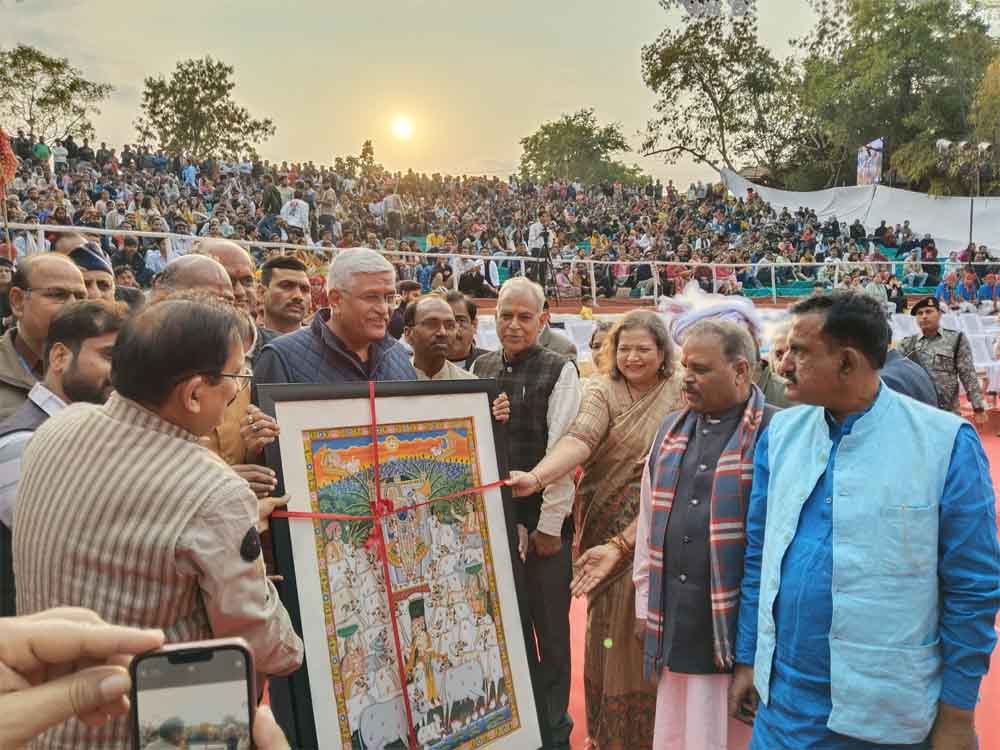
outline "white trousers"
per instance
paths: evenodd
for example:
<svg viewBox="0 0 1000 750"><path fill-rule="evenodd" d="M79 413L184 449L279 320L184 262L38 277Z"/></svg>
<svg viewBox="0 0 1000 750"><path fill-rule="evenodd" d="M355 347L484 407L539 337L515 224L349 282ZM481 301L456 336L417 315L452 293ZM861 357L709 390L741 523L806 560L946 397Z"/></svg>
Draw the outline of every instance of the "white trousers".
<svg viewBox="0 0 1000 750"><path fill-rule="evenodd" d="M728 689L732 678L729 674L693 675L675 673L663 669L658 684L653 750L747 750L751 735L752 728L728 716Z"/></svg>

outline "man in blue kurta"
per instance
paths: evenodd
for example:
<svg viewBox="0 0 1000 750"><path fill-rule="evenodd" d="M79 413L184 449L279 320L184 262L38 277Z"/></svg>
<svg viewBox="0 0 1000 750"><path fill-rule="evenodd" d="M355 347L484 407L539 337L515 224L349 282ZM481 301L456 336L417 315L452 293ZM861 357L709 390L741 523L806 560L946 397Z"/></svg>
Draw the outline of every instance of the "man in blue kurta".
<svg viewBox="0 0 1000 750"><path fill-rule="evenodd" d="M757 443L736 651L737 666L730 695L730 712L755 724L750 750L975 750L974 707L996 638L993 626L1000 603L1000 565L995 504L987 460L973 427L958 416L926 406L884 386L878 377L892 333L880 305L862 295L837 294L815 296L795 306L788 351L781 364L791 398L805 405L778 413Z"/></svg>

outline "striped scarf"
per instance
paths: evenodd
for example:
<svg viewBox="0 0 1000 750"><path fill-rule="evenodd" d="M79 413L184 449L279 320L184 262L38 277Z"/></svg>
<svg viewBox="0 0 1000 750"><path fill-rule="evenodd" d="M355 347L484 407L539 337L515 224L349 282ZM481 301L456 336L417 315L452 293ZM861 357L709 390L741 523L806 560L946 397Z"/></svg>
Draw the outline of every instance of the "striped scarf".
<svg viewBox="0 0 1000 750"><path fill-rule="evenodd" d="M765 405L763 393L754 385L751 395L737 429L730 438L716 465L710 502L710 524L709 533L711 580L711 605L713 624L713 652L716 669L729 672L734 666L734 646L745 545L745 523L753 473L753 455ZM688 409L680 414L664 434L651 459L652 511L649 542L650 555L649 596L645 637L644 666L648 678L656 676L663 667L660 656L663 630L663 542L685 451L697 425L699 415Z"/></svg>

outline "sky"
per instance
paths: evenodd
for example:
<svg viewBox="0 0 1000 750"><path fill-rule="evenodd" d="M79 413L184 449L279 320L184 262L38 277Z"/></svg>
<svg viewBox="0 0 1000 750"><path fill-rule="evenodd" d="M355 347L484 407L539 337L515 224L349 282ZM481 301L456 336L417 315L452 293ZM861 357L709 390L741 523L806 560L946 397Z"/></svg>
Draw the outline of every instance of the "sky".
<svg viewBox="0 0 1000 750"><path fill-rule="evenodd" d="M391 170L507 175L515 171L521 151L519 141L543 123L585 107L594 107L600 122L618 122L635 148L656 99L641 81L640 50L668 25L681 23L679 11L666 12L656 0L575 0L571 4L541 0L388 0L379 4L361 0L153 0L0 0L0 48L23 42L68 59L90 79L113 84L116 89L94 122L99 140L116 146L133 142L144 77L169 73L178 60L210 54L235 67L234 99L257 117L271 117L278 131L258 149L266 159L331 163L334 155L358 154L364 139L372 139L377 160ZM787 52L787 40L812 24L807 0L759 0L761 40L780 54ZM656 159L626 153L625 160L658 177L684 183L713 176L711 169L688 162L669 167ZM405 141L393 136L392 121L401 115L413 122L413 136Z"/></svg>
<svg viewBox="0 0 1000 750"><path fill-rule="evenodd" d="M227 715L244 721L247 716L247 688L245 682L224 682L156 690L152 689L140 691L139 698L139 724L157 727L171 718L180 718L187 727L203 723L220 724Z"/></svg>

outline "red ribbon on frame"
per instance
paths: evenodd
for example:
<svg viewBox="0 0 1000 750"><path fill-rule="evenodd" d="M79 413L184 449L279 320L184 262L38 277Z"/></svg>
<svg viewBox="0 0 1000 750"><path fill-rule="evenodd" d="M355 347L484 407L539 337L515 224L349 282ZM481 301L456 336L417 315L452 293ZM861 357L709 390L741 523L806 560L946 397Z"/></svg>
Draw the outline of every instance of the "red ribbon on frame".
<svg viewBox="0 0 1000 750"><path fill-rule="evenodd" d="M334 513L319 513L295 511L274 511L271 515L276 518L319 520L373 520L373 527L365 546L369 550L373 550L382 566L389 607L389 614L398 661L401 690L408 724L410 750L417 750L419 746L414 726L411 704L408 693L402 646L395 609L395 595L391 588L382 519L398 512L405 512L434 503L480 493L507 485L509 480L500 480L396 509L391 499L382 497L377 431L377 418L375 402L375 382L368 381L370 419L372 442L372 453L375 493L370 505L371 511L370 515L354 515Z"/></svg>

